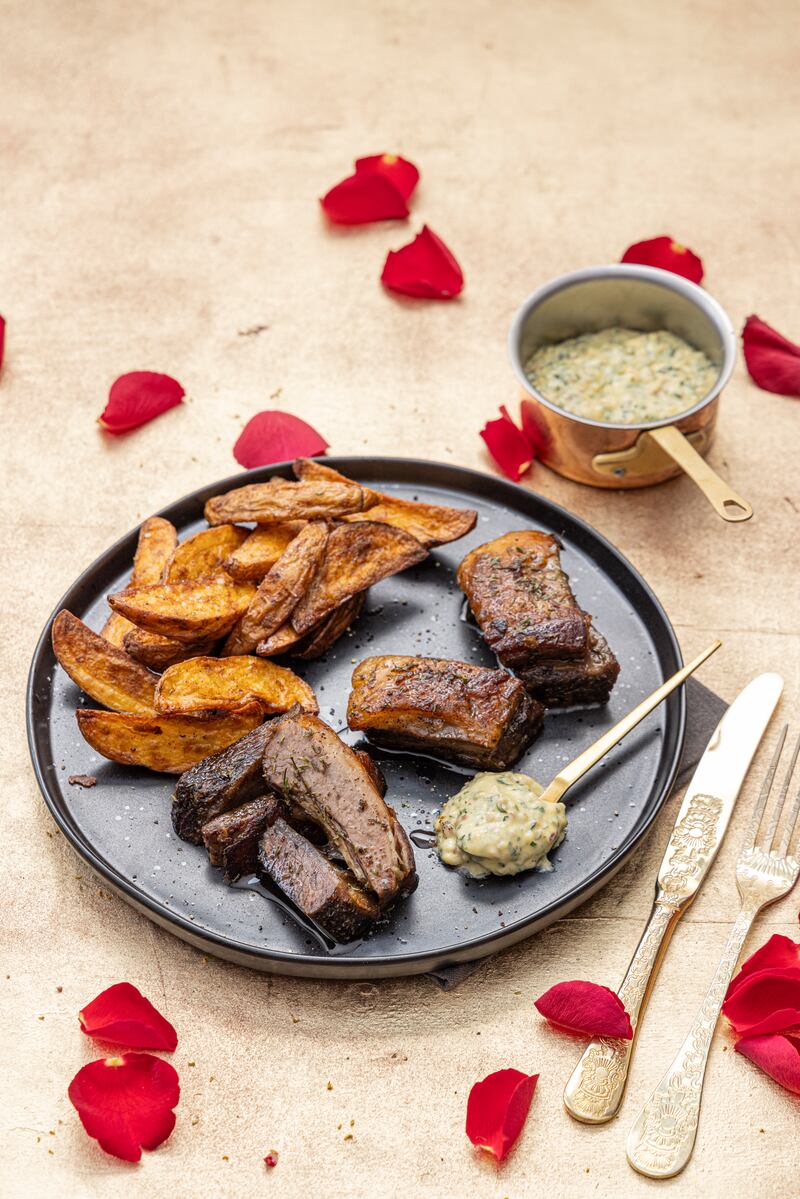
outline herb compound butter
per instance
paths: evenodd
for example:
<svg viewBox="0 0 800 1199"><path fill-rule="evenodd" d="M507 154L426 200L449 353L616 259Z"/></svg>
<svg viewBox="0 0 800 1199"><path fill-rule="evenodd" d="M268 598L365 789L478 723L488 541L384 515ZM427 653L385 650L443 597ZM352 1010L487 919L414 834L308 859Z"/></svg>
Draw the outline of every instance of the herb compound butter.
<svg viewBox="0 0 800 1199"><path fill-rule="evenodd" d="M535 868L542 870L553 869L546 854L563 840L568 825L564 803L552 803L541 800L542 787L533 779L520 772L478 773L444 805L435 823L437 852L443 863L459 868L476 878L492 875L512 875Z"/></svg>
<svg viewBox="0 0 800 1199"><path fill-rule="evenodd" d="M537 349L525 364L525 373L532 384L547 400L568 412L588 419L617 424L637 424L670 418L686 411L705 397L718 378L718 370L705 354L676 335L666 331L642 332L620 327L613 327L601 331L588 333Z"/></svg>

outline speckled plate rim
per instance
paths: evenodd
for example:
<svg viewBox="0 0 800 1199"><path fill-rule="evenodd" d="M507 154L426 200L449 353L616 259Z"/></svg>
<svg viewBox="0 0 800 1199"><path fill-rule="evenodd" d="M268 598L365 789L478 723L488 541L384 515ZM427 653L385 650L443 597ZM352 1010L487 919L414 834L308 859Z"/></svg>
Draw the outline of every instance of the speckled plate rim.
<svg viewBox="0 0 800 1199"><path fill-rule="evenodd" d="M53 819L78 854L114 891L145 916L198 949L241 966L291 976L354 980L412 975L490 956L536 933L579 906L613 877L647 834L670 793L678 770L685 736L686 700L683 686L666 700L669 718L657 774L640 824L604 863L576 887L538 912L459 946L437 952L408 952L371 958L310 953L297 954L257 947L240 948L233 940L209 931L200 931L190 921L143 894L128 877L108 865L72 823L52 773L47 771L47 736L37 725L44 702L36 693L56 666L50 642L51 621L63 607L82 609L85 592L95 596L94 577L117 558L121 569L132 560L139 529L138 525L90 564L62 596L46 623L33 654L26 694L26 720L29 749L36 780ZM655 642L666 677L682 666L681 650L669 618L651 587L619 550L589 524L557 504L526 488L466 467L418 459L383 457L328 457L325 463L351 477L471 493L516 511L535 523L543 511L619 585L620 574L633 584L631 601ZM232 487L263 481L275 474L293 478L290 461L232 475L200 488L162 509L157 515L170 519L178 529L201 514L206 499Z"/></svg>

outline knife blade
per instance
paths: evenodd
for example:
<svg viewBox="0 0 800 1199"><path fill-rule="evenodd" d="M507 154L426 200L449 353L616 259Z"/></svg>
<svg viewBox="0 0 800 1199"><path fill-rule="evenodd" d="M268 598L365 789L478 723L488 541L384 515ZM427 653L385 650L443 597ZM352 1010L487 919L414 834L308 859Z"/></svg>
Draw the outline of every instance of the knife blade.
<svg viewBox="0 0 800 1199"><path fill-rule="evenodd" d="M744 779L783 690L783 679L777 673L765 673L752 680L734 700L717 726L687 788L658 873L655 898L651 914L618 993L630 1017L634 1035L630 1041L598 1037L587 1048L565 1088L564 1103L569 1115L585 1123L602 1123L614 1118L621 1104L642 1016L674 928L697 894L722 843Z"/></svg>

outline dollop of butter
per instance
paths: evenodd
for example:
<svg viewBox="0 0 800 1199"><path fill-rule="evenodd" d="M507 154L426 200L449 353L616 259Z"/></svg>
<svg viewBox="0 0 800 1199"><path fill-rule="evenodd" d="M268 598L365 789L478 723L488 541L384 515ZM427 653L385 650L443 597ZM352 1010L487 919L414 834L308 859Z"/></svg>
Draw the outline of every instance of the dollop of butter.
<svg viewBox="0 0 800 1199"><path fill-rule="evenodd" d="M552 870L547 854L564 839L567 826L566 808L562 802L550 803L540 799L544 789L532 778L524 774L507 771L496 773L478 773L445 804L435 822L437 851L443 863L457 867L476 879L490 875L513 875L531 869Z"/></svg>

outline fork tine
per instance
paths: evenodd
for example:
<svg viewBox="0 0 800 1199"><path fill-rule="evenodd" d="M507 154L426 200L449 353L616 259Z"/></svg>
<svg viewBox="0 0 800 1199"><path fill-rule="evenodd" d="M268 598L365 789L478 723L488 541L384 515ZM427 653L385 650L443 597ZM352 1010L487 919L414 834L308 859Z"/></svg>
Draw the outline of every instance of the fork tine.
<svg viewBox="0 0 800 1199"><path fill-rule="evenodd" d="M788 724L784 724L774 754L763 783L743 845L743 852L754 848L757 834L761 822L788 731Z"/></svg>
<svg viewBox="0 0 800 1199"><path fill-rule="evenodd" d="M798 737L793 749L780 793L779 801L775 806L763 844L766 851L771 852L781 816L785 806L793 774L800 749L800 737Z"/></svg>
<svg viewBox="0 0 800 1199"><path fill-rule="evenodd" d="M800 787L798 787L793 806L785 825L783 835L777 851L778 856L787 856L791 840L800 815ZM800 737L795 751L792 764L793 766L800 750Z"/></svg>

